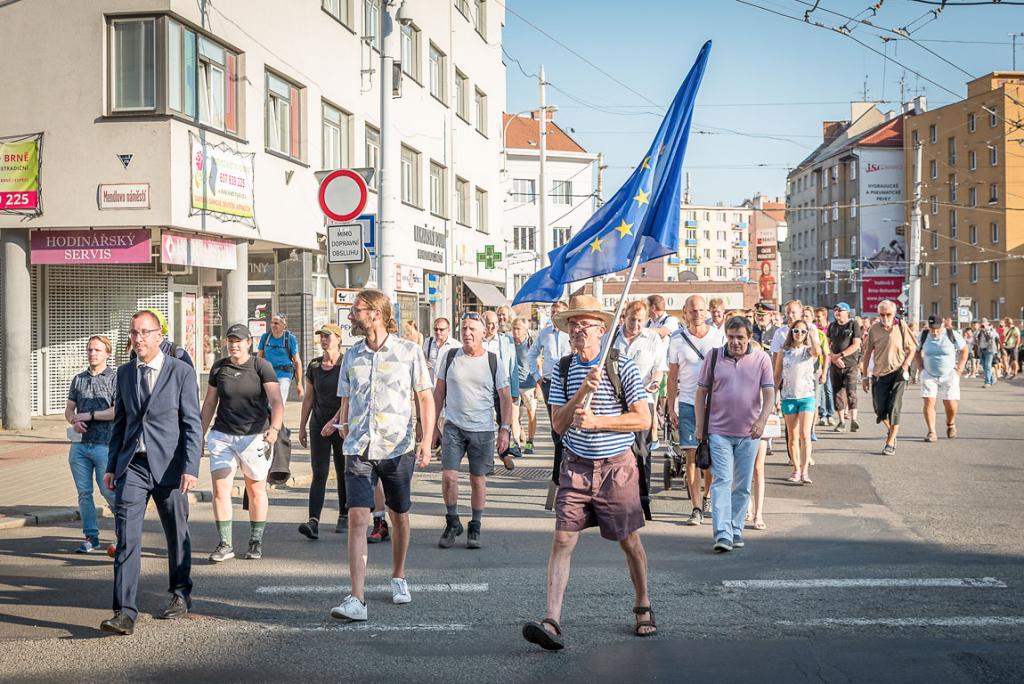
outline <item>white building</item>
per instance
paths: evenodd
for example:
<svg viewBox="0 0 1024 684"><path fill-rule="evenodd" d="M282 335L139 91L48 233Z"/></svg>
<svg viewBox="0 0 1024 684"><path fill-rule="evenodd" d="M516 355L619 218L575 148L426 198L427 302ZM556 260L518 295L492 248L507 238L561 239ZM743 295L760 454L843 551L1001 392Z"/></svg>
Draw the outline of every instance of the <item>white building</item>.
<svg viewBox="0 0 1024 684"><path fill-rule="evenodd" d="M749 282L751 278L749 251L751 207L728 207L721 204L712 205L682 204L681 209L682 226L679 243L680 253L674 264L672 257L667 257L665 279L684 280Z"/></svg>
<svg viewBox="0 0 1024 684"><path fill-rule="evenodd" d="M6 424L21 427L29 414L62 412L69 379L85 365L84 346L89 334L105 334L124 350L130 312L151 305L167 312L175 341L192 352L202 372L219 353L222 331L229 324L247 320L257 331L267 310L286 312L308 360L317 326L340 315L326 273L324 222L316 201L315 170L379 166L382 134L399 138L388 164L399 200L392 239L403 285L396 299L402 319L418 320L422 329L432 317L498 298L506 283L504 269L482 270L475 256L487 247L502 248L502 187L499 178L505 72L500 50L504 4L487 0L406 0L407 28L395 23L388 50L401 59L401 97L393 100L389 130L379 130L379 0L332 0L268 4L259 12L246 0L197 3L190 0L96 0L87 2L34 1L5 6L0 32L5 51L0 77L14 97L0 98L0 137L41 132L39 206L25 215L0 215L4 288L0 313L5 336L0 367L4 400L0 407ZM112 251L57 249L58 245L122 244L126 240L135 246ZM376 189L371 186L366 213L376 213Z"/></svg>
<svg viewBox="0 0 1024 684"><path fill-rule="evenodd" d="M539 150L540 126L539 111L523 115L504 114L505 161L502 173L504 196L501 216L504 228L506 273L508 280L508 292L515 293L529 277L541 267L541 254L539 198ZM546 245L548 250L562 245L586 223L597 207L594 183L597 155L588 152L551 120L549 115L546 130L545 182L548 188L545 216L548 232Z"/></svg>

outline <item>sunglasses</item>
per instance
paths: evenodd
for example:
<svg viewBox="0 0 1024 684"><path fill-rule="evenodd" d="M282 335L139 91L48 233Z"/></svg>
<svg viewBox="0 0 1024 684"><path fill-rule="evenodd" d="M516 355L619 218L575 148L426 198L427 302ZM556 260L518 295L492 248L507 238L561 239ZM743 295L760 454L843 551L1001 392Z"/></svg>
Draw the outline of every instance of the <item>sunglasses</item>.
<svg viewBox="0 0 1024 684"><path fill-rule="evenodd" d="M805 329L793 329L792 332L793 335L805 335L807 334L807 330Z"/></svg>
<svg viewBox="0 0 1024 684"><path fill-rule="evenodd" d="M433 327L434 331L445 331L449 329L446 327Z"/></svg>
<svg viewBox="0 0 1024 684"><path fill-rule="evenodd" d="M481 314L474 312L469 312L462 315L461 320L476 320L481 321L483 320Z"/></svg>

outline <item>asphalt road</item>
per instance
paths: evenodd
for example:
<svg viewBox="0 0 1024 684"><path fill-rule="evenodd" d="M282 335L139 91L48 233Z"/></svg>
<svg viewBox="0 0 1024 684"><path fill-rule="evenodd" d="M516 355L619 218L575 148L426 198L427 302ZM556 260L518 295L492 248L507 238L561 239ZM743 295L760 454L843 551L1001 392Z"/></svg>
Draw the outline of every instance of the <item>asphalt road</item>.
<svg viewBox="0 0 1024 684"><path fill-rule="evenodd" d="M987 391L968 381L957 440L925 445L915 388L907 392L904 433L896 457L881 457L882 432L864 415L862 432L852 435L822 434L815 453L814 486L789 486L784 455L770 458L766 532L747 531L747 548L723 555L711 554L711 525L693 529L682 524L690 507L677 490L656 494L655 521L643 530L660 635L645 640L632 637L632 595L622 553L590 530L577 547L562 621L568 646L562 653L543 653L520 638L521 623L543 615L546 562L554 516L544 509L546 456L522 459L514 473L492 478L481 551L436 548L444 516L437 465L416 475L408 576L414 602L394 607L388 591L390 544L370 546L370 622L343 626L327 613L346 594L345 536L326 531L316 543L299 536L295 526L305 518L305 490L275 490L262 560L209 565L205 557L217 542L209 503L193 506L194 615L170 623L151 618L166 605L163 539L155 514L147 518L139 623L133 637L109 637L96 628L110 614L111 562L105 555L75 555L80 533L74 524L0 532L0 681L446 681L765 681L1006 682L1024 680L1024 508L1021 504L1024 383L1003 383ZM236 505L235 542L242 547L249 528Z"/></svg>

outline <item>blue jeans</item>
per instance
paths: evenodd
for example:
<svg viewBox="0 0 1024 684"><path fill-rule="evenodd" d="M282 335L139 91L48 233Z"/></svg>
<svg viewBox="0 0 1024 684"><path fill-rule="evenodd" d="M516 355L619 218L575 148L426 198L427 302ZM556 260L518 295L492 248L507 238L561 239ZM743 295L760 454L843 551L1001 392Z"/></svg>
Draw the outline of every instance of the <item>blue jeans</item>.
<svg viewBox="0 0 1024 684"><path fill-rule="evenodd" d="M831 373L827 373L825 383L817 385L819 391L815 394L818 398L818 413L819 417L831 417L835 414L834 407L834 394L831 379Z"/></svg>
<svg viewBox="0 0 1024 684"><path fill-rule="evenodd" d="M71 445L68 459L78 494L78 505L85 537L98 538L97 514L93 496L93 480L94 478L101 495L105 498L111 510L114 510L114 493L103 485L103 476L107 468L108 448L106 444L78 442Z"/></svg>
<svg viewBox="0 0 1024 684"><path fill-rule="evenodd" d="M995 356L995 353L991 351L981 351L981 361L984 372L984 385L991 385L995 384L995 379L993 369L993 364Z"/></svg>
<svg viewBox="0 0 1024 684"><path fill-rule="evenodd" d="M711 434L709 438L711 453L711 470L713 477L711 488L712 518L714 536L715 540L731 541L734 537L741 536L745 516L749 501L751 482L759 441L746 437L733 437Z"/></svg>

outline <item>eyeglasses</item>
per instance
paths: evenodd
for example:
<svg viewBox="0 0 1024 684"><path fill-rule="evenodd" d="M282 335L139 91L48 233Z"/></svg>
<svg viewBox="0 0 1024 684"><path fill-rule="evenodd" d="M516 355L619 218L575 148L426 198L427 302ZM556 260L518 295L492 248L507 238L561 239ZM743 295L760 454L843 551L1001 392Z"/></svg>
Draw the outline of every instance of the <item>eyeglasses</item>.
<svg viewBox="0 0 1024 684"><path fill-rule="evenodd" d="M359 307L355 305L351 305L353 306L350 306L350 310L353 314L369 310L369 307Z"/></svg>
<svg viewBox="0 0 1024 684"><path fill-rule="evenodd" d="M476 320L481 321L483 320L481 314L474 312L467 312L462 315L461 320Z"/></svg>
<svg viewBox="0 0 1024 684"><path fill-rule="evenodd" d="M160 332L160 329L152 329L148 330L131 330L129 333L129 337L136 339L143 338L147 338L155 333Z"/></svg>
<svg viewBox="0 0 1024 684"><path fill-rule="evenodd" d="M447 331L448 329L448 327L434 327L433 330L436 331Z"/></svg>
<svg viewBox="0 0 1024 684"><path fill-rule="evenodd" d="M805 335L807 334L807 330L805 329L793 329L792 332L793 335Z"/></svg>
<svg viewBox="0 0 1024 684"><path fill-rule="evenodd" d="M572 331L582 331L586 332L593 328L603 327L601 324L570 322L568 327Z"/></svg>

